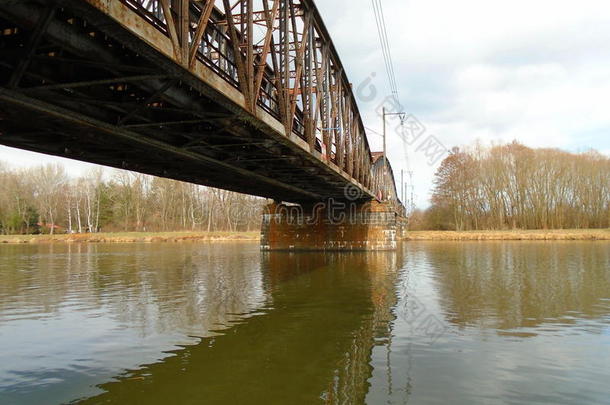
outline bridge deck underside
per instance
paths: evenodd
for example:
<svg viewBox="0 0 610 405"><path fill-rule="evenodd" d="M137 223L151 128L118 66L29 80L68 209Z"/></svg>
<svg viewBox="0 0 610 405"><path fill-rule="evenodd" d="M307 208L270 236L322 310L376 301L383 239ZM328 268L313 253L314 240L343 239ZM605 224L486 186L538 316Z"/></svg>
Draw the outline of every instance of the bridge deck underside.
<svg viewBox="0 0 610 405"><path fill-rule="evenodd" d="M362 186L286 137L279 135L223 98L222 94L198 80L115 23L102 13L83 2L65 0L64 7L52 9L43 1L20 1L0 0L0 83L0 144L120 168L281 200L295 202L343 197L346 185ZM370 196L370 192L364 188L363 195Z"/></svg>

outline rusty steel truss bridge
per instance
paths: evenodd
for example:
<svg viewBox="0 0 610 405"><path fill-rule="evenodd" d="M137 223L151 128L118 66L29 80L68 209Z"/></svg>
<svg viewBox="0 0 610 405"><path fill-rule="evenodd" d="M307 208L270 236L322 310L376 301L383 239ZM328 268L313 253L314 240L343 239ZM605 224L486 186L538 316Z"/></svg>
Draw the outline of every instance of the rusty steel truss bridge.
<svg viewBox="0 0 610 405"><path fill-rule="evenodd" d="M289 202L303 202L345 198L346 187L356 188L363 200L395 200L397 213L405 210L397 197L390 165L371 152L351 84L313 0L0 0L0 144Z"/></svg>

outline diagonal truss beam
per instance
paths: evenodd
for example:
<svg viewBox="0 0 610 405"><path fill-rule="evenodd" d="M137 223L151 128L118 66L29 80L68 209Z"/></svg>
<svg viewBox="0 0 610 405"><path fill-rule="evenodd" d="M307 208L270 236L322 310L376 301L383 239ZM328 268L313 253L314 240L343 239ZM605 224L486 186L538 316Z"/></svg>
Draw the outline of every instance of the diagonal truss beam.
<svg viewBox="0 0 610 405"><path fill-rule="evenodd" d="M53 18L57 7L55 4L46 8L39 21L26 46L25 52L23 56L20 60L12 74L8 82L7 87L12 88L16 88L19 84L23 75L27 69L36 50L42 39L44 34Z"/></svg>

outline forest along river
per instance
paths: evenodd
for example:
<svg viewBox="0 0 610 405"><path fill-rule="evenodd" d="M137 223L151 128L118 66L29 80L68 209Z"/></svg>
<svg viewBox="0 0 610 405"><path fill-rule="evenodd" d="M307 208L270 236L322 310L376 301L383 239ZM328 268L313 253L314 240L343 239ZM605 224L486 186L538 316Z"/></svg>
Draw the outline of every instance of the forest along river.
<svg viewBox="0 0 610 405"><path fill-rule="evenodd" d="M334 254L304 253L261 253L255 243L207 244L132 244L0 245L0 400L2 404L110 403L123 404L258 403L262 404L361 403L464 403L558 404L607 403L609 397L610 365L610 242L416 242L404 244L398 252Z"/></svg>

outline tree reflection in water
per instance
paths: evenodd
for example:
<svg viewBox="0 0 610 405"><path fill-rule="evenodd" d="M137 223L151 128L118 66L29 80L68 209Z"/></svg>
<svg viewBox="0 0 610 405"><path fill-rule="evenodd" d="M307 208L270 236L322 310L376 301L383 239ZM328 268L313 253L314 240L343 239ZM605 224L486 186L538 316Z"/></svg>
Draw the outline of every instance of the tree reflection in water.
<svg viewBox="0 0 610 405"><path fill-rule="evenodd" d="M172 351L171 356L160 362L147 365L122 375L114 381L99 386L106 392L82 403L199 403L203 400L210 403L363 403L372 369L370 362L372 348L376 343L382 345L390 339L393 310L397 300L396 283L402 261L400 252L332 254L300 253L262 253L261 266L267 301L257 314L233 323L230 328L214 336L202 338L200 343ZM220 290L227 288L222 279L206 280ZM250 296L251 290L236 288L242 296ZM226 311L225 307L212 307L208 311Z"/></svg>

